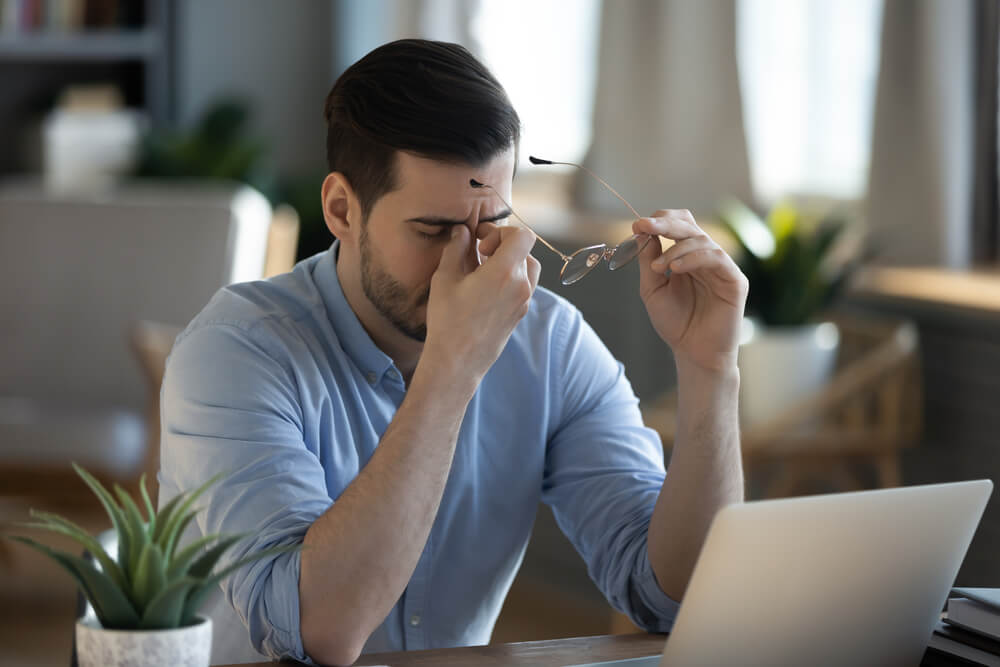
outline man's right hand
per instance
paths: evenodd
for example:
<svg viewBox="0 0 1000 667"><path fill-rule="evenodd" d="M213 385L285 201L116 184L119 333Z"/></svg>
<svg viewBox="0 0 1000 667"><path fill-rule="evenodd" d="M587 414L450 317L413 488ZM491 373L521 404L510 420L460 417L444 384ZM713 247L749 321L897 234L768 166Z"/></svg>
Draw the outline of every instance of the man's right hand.
<svg viewBox="0 0 1000 667"><path fill-rule="evenodd" d="M536 237L530 230L520 227L485 224L477 231L481 241L478 251L488 259L480 266L469 229L464 225L456 225L452 230L452 237L444 250L437 270L432 278L427 311L427 336L422 357L460 373L466 373L476 386L499 356L515 327L528 311L531 298L539 279L540 263L529 254Z"/></svg>

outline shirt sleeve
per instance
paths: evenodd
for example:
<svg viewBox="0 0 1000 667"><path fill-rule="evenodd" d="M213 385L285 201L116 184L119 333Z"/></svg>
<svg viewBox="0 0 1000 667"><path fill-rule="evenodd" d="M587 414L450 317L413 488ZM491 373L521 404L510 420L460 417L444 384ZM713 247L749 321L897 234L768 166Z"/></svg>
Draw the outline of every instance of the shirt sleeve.
<svg viewBox="0 0 1000 667"><path fill-rule="evenodd" d="M643 425L637 400L620 363L616 361L576 309L566 311L556 332L555 354L552 365L553 383L563 398L555 413L559 415L548 441L543 486L543 501L550 505L558 524L585 561L592 579L612 605L646 631L665 632L671 629L679 605L660 588L648 558L647 534L654 507L666 475L660 436Z"/></svg>
<svg viewBox="0 0 1000 667"><path fill-rule="evenodd" d="M195 518L202 534L243 533L249 535L225 553L218 567L270 547L302 543L309 526L331 505L320 461L304 444L294 375L252 337L252 331L233 324L213 323L185 333L179 340L168 361L161 393L161 476L183 491L193 490L218 473L222 477L195 504L201 509ZM298 586L301 557L297 551L258 560L239 569L221 582L223 594L245 624L254 649L273 658L287 657L307 662L300 635Z"/></svg>

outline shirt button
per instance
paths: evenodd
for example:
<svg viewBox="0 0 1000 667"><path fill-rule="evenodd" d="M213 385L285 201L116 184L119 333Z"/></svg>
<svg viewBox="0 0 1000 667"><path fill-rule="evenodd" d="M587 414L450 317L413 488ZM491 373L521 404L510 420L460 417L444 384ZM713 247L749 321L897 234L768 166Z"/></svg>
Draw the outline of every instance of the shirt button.
<svg viewBox="0 0 1000 667"><path fill-rule="evenodd" d="M390 377L390 378L396 381L400 380L400 374L395 369L391 369L387 372Z"/></svg>
<svg viewBox="0 0 1000 667"><path fill-rule="evenodd" d="M419 626L421 622L421 618L420 614L413 614L409 620L409 624L414 627Z"/></svg>
<svg viewBox="0 0 1000 667"><path fill-rule="evenodd" d="M373 372L369 372L366 374L366 378L369 383L370 384L374 385L376 382L377 377L375 373Z"/></svg>

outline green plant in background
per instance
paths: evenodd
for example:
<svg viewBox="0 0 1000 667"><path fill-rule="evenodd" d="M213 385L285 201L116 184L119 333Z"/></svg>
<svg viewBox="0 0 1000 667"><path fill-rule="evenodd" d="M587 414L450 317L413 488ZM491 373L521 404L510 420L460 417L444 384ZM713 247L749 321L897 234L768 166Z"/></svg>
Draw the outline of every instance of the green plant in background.
<svg viewBox="0 0 1000 667"><path fill-rule="evenodd" d="M865 257L860 248L859 238L857 231L845 214L835 212L818 215L787 201L776 205L764 220L739 200L727 200L719 208L719 219L738 243L740 252L736 261L750 282L747 311L768 326L797 326L813 321L840 295L847 281Z"/></svg>
<svg viewBox="0 0 1000 667"><path fill-rule="evenodd" d="M188 130L156 130L145 137L135 175L140 177L179 180L221 180L242 182L260 191L274 207L282 202L291 205L298 213L300 225L297 259L302 259L330 247L332 239L323 219L320 198L320 190L326 169L301 176L278 175L269 149L265 143L252 135L249 125L251 106L240 98L221 99L210 105L194 125Z"/></svg>
<svg viewBox="0 0 1000 667"><path fill-rule="evenodd" d="M267 149L263 142L251 136L248 131L249 107L245 102L235 99L225 99L210 105L190 130L156 130L145 136L136 171L136 176L153 178L195 180L231 180L250 184L267 196L272 194L275 180Z"/></svg>
<svg viewBox="0 0 1000 667"><path fill-rule="evenodd" d="M155 511L146 490L144 476L139 484L147 515L145 521L133 498L119 486L113 486L119 502L88 472L73 463L74 469L97 496L110 517L117 536L117 558L113 558L98 541L77 524L59 515L34 510L30 512L37 522L24 522L22 526L46 530L69 537L93 555L98 565L78 555L57 550L24 536L10 535L5 538L25 544L49 557L71 574L94 609L101 626L106 629L134 630L169 629L191 625L197 622L197 612L215 586L236 569L262 558L299 549L301 545L289 545L263 550L239 560L216 572L212 571L222 554L245 535L207 535L181 549L177 546L181 536L196 514L191 508L196 499L218 479L217 475L195 491L174 496L159 512Z"/></svg>

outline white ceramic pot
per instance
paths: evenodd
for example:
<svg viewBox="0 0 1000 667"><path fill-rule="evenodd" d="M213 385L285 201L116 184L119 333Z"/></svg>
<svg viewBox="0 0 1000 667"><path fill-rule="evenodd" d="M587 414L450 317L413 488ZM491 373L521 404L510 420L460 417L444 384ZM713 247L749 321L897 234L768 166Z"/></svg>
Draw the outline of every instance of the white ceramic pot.
<svg viewBox="0 0 1000 667"><path fill-rule="evenodd" d="M763 422L776 416L796 402L821 389L831 376L837 356L840 336L836 325L830 322L790 327L764 327L757 321L747 318L743 324L739 354L739 365L741 377L740 396L740 409L741 421L745 426Z"/></svg>
<svg viewBox="0 0 1000 667"><path fill-rule="evenodd" d="M109 630L102 628L94 618L85 617L76 622L76 648L79 667L158 667L168 665L175 667L208 667L210 663L212 639L212 623L210 618L199 617L199 622L194 625L175 629L161 630Z"/></svg>

